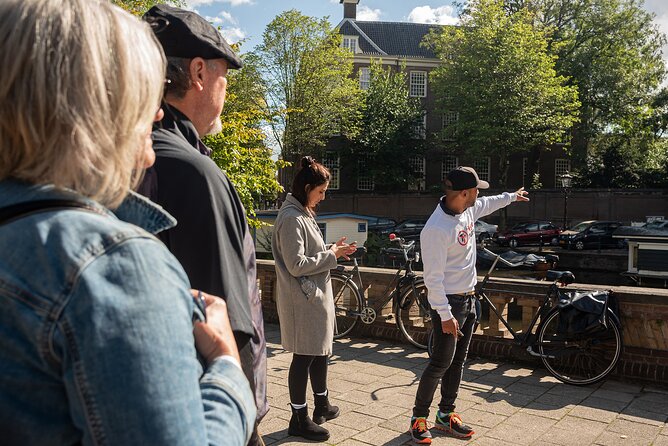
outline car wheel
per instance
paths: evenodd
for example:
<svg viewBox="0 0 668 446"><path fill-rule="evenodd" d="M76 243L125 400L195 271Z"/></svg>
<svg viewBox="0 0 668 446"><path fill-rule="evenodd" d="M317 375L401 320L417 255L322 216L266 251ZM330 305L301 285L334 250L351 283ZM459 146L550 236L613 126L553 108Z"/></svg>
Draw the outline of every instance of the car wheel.
<svg viewBox="0 0 668 446"><path fill-rule="evenodd" d="M576 241L574 247L575 245L576 250L583 250L584 248L584 242L582 241Z"/></svg>
<svg viewBox="0 0 668 446"><path fill-rule="evenodd" d="M509 240L509 246L512 248L516 248L518 245L518 240L514 238L513 238Z"/></svg>
<svg viewBox="0 0 668 446"><path fill-rule="evenodd" d="M480 240L486 240L490 238L490 235L488 233L484 232L485 233L481 233L479 237Z"/></svg>
<svg viewBox="0 0 668 446"><path fill-rule="evenodd" d="M559 245L559 241L558 238L554 237L556 238L552 238L551 243L552 246L557 246Z"/></svg>

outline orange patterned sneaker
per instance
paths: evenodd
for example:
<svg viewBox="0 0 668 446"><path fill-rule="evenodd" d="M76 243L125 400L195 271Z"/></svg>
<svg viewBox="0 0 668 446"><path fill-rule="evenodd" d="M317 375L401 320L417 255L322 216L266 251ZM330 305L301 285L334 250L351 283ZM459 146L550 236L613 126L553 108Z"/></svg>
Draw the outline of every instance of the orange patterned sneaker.
<svg viewBox="0 0 668 446"><path fill-rule="evenodd" d="M437 412L434 428L447 433L458 438L470 438L474 433L473 429L463 423L461 418L458 414L451 412L446 415L442 414L439 409Z"/></svg>
<svg viewBox="0 0 668 446"><path fill-rule="evenodd" d="M411 426L410 430L412 439L418 444L431 444L432 440L431 434L427 426L427 421L425 417L417 417L411 419Z"/></svg>

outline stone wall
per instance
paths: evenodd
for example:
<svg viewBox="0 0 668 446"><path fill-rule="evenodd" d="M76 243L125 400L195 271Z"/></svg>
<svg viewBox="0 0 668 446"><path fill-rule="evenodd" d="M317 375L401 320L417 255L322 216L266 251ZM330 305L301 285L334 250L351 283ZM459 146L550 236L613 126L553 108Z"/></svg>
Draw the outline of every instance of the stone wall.
<svg viewBox="0 0 668 446"><path fill-rule="evenodd" d="M668 290L636 287L614 287L572 284L569 288L602 289L612 289L618 301L624 339L624 352L614 376L654 382L664 385L668 380ZM527 327L547 289L549 283L514 279L495 278L489 281L487 293L500 312L507 314L509 310L518 317L514 328ZM540 361L514 345L507 329L493 316L484 320L474 336L469 354L501 359L530 362L540 367ZM275 288L276 280L273 261L258 260L258 278L261 290L265 321L278 322L275 303ZM392 319L378 317L372 325L358 324L351 335L359 337L373 337L405 342ZM363 283L369 286L367 291L371 304L378 302L391 279L395 271L378 268L361 268ZM426 340L425 329L415 327L415 334L419 339ZM381 314L391 314L391 304L387 305Z"/></svg>

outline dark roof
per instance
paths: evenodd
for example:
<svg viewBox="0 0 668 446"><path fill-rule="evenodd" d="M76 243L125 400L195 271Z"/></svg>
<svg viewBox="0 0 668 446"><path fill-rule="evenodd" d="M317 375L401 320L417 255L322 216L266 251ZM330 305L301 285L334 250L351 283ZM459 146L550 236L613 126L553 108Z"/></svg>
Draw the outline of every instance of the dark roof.
<svg viewBox="0 0 668 446"><path fill-rule="evenodd" d="M424 38L431 30L441 30L442 25L401 22L359 21L345 18L339 25L341 35L359 36L359 49L365 54L383 56L381 55L434 59L438 57L432 50L421 45Z"/></svg>
<svg viewBox="0 0 668 446"><path fill-rule="evenodd" d="M668 229L664 228L650 229L643 227L637 227L623 226L614 231L613 237L618 238L626 238L630 240L664 241L665 243L668 239Z"/></svg>

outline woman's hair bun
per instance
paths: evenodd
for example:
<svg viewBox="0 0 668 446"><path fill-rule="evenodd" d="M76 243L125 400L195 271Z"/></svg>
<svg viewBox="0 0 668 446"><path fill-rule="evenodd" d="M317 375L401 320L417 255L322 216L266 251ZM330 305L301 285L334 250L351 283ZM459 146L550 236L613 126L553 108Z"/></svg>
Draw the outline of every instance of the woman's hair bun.
<svg viewBox="0 0 668 446"><path fill-rule="evenodd" d="M306 156L302 158L301 162L301 166L302 168L306 168L312 165L315 161L316 160L312 157L310 156Z"/></svg>

